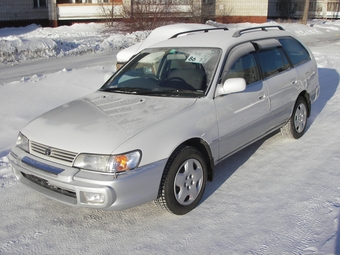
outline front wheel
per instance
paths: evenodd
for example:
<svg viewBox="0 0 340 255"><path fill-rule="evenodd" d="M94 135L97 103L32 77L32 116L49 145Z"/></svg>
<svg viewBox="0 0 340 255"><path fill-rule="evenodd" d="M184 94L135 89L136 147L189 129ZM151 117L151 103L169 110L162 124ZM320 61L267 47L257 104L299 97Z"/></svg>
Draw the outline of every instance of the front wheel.
<svg viewBox="0 0 340 255"><path fill-rule="evenodd" d="M191 146L185 146L176 150L170 158L165 168L160 186L158 197L155 203L170 212L178 215L182 215L187 213L196 207L203 195L207 179L207 170L206 163L203 156L198 150Z"/></svg>
<svg viewBox="0 0 340 255"><path fill-rule="evenodd" d="M297 139L301 137L304 133L306 129L307 124L308 108L306 101L303 97L299 97L296 103L294 108L293 113L289 120L281 129L281 134L285 137Z"/></svg>

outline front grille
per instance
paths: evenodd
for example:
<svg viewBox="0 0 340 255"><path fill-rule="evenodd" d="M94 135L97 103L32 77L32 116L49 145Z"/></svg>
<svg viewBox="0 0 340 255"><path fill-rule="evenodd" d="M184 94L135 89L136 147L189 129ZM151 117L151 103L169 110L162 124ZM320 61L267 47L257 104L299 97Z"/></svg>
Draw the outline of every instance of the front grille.
<svg viewBox="0 0 340 255"><path fill-rule="evenodd" d="M29 180L43 187L58 193L61 194L71 197L76 198L76 193L74 192L75 191L69 190L52 185L46 180L42 178L38 177L34 175L26 174L22 172L21 173L22 175Z"/></svg>
<svg viewBox="0 0 340 255"><path fill-rule="evenodd" d="M72 166L72 164L74 160L78 153L68 151L56 148L51 147L32 141L31 142L31 154L35 155L41 158L47 159L47 160L62 164L69 166Z"/></svg>

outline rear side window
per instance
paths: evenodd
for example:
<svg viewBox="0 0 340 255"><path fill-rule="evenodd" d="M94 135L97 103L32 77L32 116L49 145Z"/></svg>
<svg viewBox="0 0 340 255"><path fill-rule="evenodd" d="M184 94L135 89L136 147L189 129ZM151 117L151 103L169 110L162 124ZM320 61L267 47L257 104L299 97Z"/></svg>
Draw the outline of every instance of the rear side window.
<svg viewBox="0 0 340 255"><path fill-rule="evenodd" d="M310 60L311 58L308 52L305 48L304 46L293 38L289 37L285 37L287 38L280 38L278 39L281 44L288 55L293 65L295 66Z"/></svg>
<svg viewBox="0 0 340 255"><path fill-rule="evenodd" d="M282 49L283 48L273 48L271 49L260 51L257 53L260 64L263 72L264 78L267 78L287 70L291 67L287 58Z"/></svg>

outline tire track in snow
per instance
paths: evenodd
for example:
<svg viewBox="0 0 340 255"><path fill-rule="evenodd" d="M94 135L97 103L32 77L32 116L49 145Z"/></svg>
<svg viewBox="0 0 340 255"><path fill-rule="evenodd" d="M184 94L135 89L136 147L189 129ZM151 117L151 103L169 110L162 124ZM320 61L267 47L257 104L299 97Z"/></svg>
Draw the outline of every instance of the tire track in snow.
<svg viewBox="0 0 340 255"><path fill-rule="evenodd" d="M39 248L40 247L35 245L35 242L39 242L39 238L43 235L45 235L48 233L44 233L39 231L32 230L22 235L12 239L4 243L0 248L0 254L11 254L14 247L17 246L21 247L20 249L20 253L23 254L27 253L29 251L30 254L41 254L43 251Z"/></svg>
<svg viewBox="0 0 340 255"><path fill-rule="evenodd" d="M278 250L282 250L282 254L290 254L290 252L294 251L292 254L322 254L322 248L330 242L334 243L334 238L336 238L338 234L338 219L340 204L340 197L334 197L334 199L330 201L323 201L323 195L317 194L303 203L308 205L304 211L299 213L299 212L289 216L289 217L293 218L289 221L297 222L293 228L288 228L285 226L281 226L280 229L263 242L258 244L259 248L249 252L249 254L273 254ZM324 236L328 236L328 240L319 240ZM339 190L338 184L333 190ZM334 226L330 230L327 226ZM325 232L329 232L326 235Z"/></svg>

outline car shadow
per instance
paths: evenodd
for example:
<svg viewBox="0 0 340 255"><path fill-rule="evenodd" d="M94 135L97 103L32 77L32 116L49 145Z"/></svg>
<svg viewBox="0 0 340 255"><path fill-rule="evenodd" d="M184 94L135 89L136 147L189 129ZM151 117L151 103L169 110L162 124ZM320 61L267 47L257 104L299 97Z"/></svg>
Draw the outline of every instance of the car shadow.
<svg viewBox="0 0 340 255"><path fill-rule="evenodd" d="M320 96L312 106L312 109L310 117L308 120L308 124L307 129L310 127L317 117L322 111L327 103L334 95L339 85L340 78L339 74L336 69L324 68L318 68L319 77L320 89Z"/></svg>
<svg viewBox="0 0 340 255"><path fill-rule="evenodd" d="M203 201L211 195L241 166L252 156L263 143L263 142L278 133L274 131L274 133L263 138L251 145L245 148L228 158L219 163L215 168L214 173L214 177L212 182L207 184L205 194L202 200ZM339 83L339 73L335 69L325 68L318 68L319 75L320 91L320 96L312 106L312 110L310 118L308 120L308 124L306 132L308 132L308 128L313 124L317 117L323 110L328 101L333 97L338 87Z"/></svg>
<svg viewBox="0 0 340 255"><path fill-rule="evenodd" d="M263 138L238 152L222 161L217 165L215 167L214 173L214 177L212 182L207 183L206 189L201 202L202 203L208 198L215 192L234 174L236 170L244 164L260 147L266 140L271 138L279 133L279 130ZM312 106L312 110L310 118L308 120L308 124L306 132L308 132L308 129L313 123L317 118L320 113L321 113L328 102L335 94L338 88L340 80L340 76L337 70L328 68L318 68L319 75L320 91L320 95L316 102ZM340 224L339 224L336 238L335 247L335 254L340 255ZM339 214L339 223L340 221L340 212Z"/></svg>
<svg viewBox="0 0 340 255"><path fill-rule="evenodd" d="M333 254L337 255L340 255L340 232L339 234L340 228L340 214L339 212L338 219L338 229L336 238L335 249L335 253Z"/></svg>
<svg viewBox="0 0 340 255"><path fill-rule="evenodd" d="M213 181L207 183L205 191L203 196L201 202L202 203L208 198L224 184L236 171L240 167L257 151L266 140L278 134L279 130L268 135L254 143L248 146L227 158L220 162L215 166L214 173Z"/></svg>

